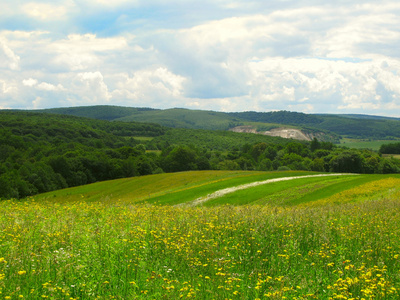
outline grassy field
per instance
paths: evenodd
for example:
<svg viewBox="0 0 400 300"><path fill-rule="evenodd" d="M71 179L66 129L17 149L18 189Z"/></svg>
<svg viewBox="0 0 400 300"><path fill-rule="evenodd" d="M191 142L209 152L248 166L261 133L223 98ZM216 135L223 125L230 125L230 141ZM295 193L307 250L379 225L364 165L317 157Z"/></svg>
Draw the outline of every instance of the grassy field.
<svg viewBox="0 0 400 300"><path fill-rule="evenodd" d="M400 154L384 154L381 156L386 157L394 157L392 158L400 159Z"/></svg>
<svg viewBox="0 0 400 300"><path fill-rule="evenodd" d="M303 172L218 172L214 171L154 175L106 182L44 194L25 201L2 201L0 213L0 298L7 299L262 299L400 299L400 175L352 175L302 178L265 184L230 193L198 206L184 205L195 199L224 188L275 178L311 174Z"/></svg>
<svg viewBox="0 0 400 300"><path fill-rule="evenodd" d="M363 149L370 149L375 151L379 150L381 145L384 144L393 143L393 140L370 140L354 139L344 138L340 140L340 145L343 146L350 148Z"/></svg>

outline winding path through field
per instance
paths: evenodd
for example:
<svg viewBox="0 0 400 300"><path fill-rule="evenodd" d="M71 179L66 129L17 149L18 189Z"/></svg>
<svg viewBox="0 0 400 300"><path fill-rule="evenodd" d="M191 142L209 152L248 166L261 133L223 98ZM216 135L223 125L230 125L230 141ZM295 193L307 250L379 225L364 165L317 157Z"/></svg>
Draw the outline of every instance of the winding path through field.
<svg viewBox="0 0 400 300"><path fill-rule="evenodd" d="M292 180L301 178L322 177L332 176L355 175L359 174L341 173L334 173L332 174L323 174L313 175L297 176L287 177L275 178L262 181L259 181L228 188L222 189L215 192L207 195L203 197L200 197L192 201L185 204L191 206L196 206L215 198L221 197L227 194L235 192L241 190L257 186L275 182Z"/></svg>

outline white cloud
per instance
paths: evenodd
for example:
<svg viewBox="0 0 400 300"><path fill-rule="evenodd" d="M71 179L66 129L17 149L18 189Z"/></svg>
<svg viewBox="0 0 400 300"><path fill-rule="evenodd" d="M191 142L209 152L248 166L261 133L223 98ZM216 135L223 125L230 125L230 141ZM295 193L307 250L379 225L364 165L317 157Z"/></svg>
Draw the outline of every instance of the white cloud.
<svg viewBox="0 0 400 300"><path fill-rule="evenodd" d="M91 103L107 103L111 99L111 95L108 90L108 88L104 81L103 75L99 72L84 72L82 73L78 73L75 78L72 87L75 91L75 96L71 98L75 102L79 102L79 98L84 103L88 104Z"/></svg>
<svg viewBox="0 0 400 300"><path fill-rule="evenodd" d="M53 61L57 65L67 66L67 67L74 71L79 70L84 70L102 63L102 58L101 53L109 53L127 47L127 42L124 37L106 38L97 38L96 35L90 34L81 35L73 34L74 35L69 35L67 39L53 42L48 45L49 51L55 54Z"/></svg>
<svg viewBox="0 0 400 300"><path fill-rule="evenodd" d="M31 78L27 79L24 79L22 82L23 85L29 87L33 87L38 90L45 91L66 91L66 90L61 84L55 85L46 82L42 82L39 84L38 85L38 80Z"/></svg>
<svg viewBox="0 0 400 300"><path fill-rule="evenodd" d="M384 108L382 103L388 101L387 91L400 96L400 90L395 82L400 82L400 77L391 71L381 67L382 61L349 62L319 59L274 58L250 63L250 68L253 73L253 78L250 83L253 97L259 99L264 107L270 107L282 101L293 108L289 101L303 102L306 97L308 102L315 102L314 104L308 103L314 107L321 108L325 102L331 102L334 97L338 109L354 109L372 110ZM400 73L400 67L396 72ZM399 62L394 61L393 65Z"/></svg>
<svg viewBox="0 0 400 300"><path fill-rule="evenodd" d="M170 0L136 1L119 0L111 1L100 0L66 1L33 0L29 2L0 4L0 8L10 13L2 13L0 37L0 91L3 100L0 105L6 107L16 105L30 107L110 103L131 106L169 107L173 106L230 111L237 110L263 110L296 109L309 112L330 112L341 111L370 113L375 111L387 114L400 105L400 77L400 3L390 0L382 2L354 0L350 2L336 1L321 4L317 1L281 1L205 0L194 14L195 1ZM15 26L10 20L16 18Z"/></svg>
<svg viewBox="0 0 400 300"><path fill-rule="evenodd" d="M56 85L58 86L45 82L43 82L36 86L36 88L39 90L48 91L66 91L66 89L60 84Z"/></svg>
<svg viewBox="0 0 400 300"><path fill-rule="evenodd" d="M113 92L113 97L120 100L124 99L124 98L134 102L129 103L142 103L147 102L160 104L165 107L168 107L168 103L172 101L183 101L182 93L186 79L179 75L174 74L162 66L155 69L148 69L137 71L131 76L126 75L121 75L121 79L117 87Z"/></svg>
<svg viewBox="0 0 400 300"><path fill-rule="evenodd" d="M19 68L20 57L13 52L4 42L0 40L0 68L7 68L13 70L18 70Z"/></svg>
<svg viewBox="0 0 400 300"><path fill-rule="evenodd" d="M10 83L0 79L0 84L1 88L0 90L3 95L8 94L10 94L16 91L16 87L12 84Z"/></svg>
<svg viewBox="0 0 400 300"><path fill-rule="evenodd" d="M109 8L115 8L126 5L134 5L138 4L139 1L135 0L115 0L111 1L107 0L86 0L87 3L95 7L102 6Z"/></svg>
<svg viewBox="0 0 400 300"><path fill-rule="evenodd" d="M67 15L69 10L75 5L73 1L69 0L71 1L66 1L61 5L51 3L35 2L30 2L22 5L22 11L30 17L43 21L64 19Z"/></svg>
<svg viewBox="0 0 400 300"><path fill-rule="evenodd" d="M39 82L35 79L31 78L27 79L24 79L22 82L24 86L32 87L36 85Z"/></svg>

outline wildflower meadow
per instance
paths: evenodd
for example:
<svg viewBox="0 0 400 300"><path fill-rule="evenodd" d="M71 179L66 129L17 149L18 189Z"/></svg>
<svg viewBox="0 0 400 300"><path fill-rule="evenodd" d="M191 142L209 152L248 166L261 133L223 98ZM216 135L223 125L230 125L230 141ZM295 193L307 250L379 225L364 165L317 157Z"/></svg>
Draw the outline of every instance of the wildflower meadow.
<svg viewBox="0 0 400 300"><path fill-rule="evenodd" d="M357 187L313 203L287 206L280 205L243 205L199 206L138 204L115 200L109 203L102 201L87 202L78 198L74 201L62 202L47 200L38 201L32 198L23 201L11 200L0 202L0 299L299 299L400 299L400 188L384 180L368 184L375 193L365 191L366 186Z"/></svg>

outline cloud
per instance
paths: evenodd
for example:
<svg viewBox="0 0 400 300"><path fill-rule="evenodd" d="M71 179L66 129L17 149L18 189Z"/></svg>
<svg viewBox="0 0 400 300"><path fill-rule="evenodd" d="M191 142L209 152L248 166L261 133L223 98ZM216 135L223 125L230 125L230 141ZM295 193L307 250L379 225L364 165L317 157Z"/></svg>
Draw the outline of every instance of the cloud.
<svg viewBox="0 0 400 300"><path fill-rule="evenodd" d="M73 1L65 1L68 3L63 5L58 5L50 3L32 2L27 3L22 6L22 11L28 16L42 21L55 20L64 19L68 13L69 7L74 5Z"/></svg>
<svg viewBox="0 0 400 300"><path fill-rule="evenodd" d="M60 84L56 85L58 86L45 82L43 82L36 86L38 90L49 91L66 91L66 89Z"/></svg>
<svg viewBox="0 0 400 300"><path fill-rule="evenodd" d="M0 68L7 68L11 70L18 70L19 68L20 57L17 55L3 42L2 42L0 38Z"/></svg>
<svg viewBox="0 0 400 300"><path fill-rule="evenodd" d="M108 90L108 88L104 81L103 75L99 72L84 72L82 73L78 73L74 79L72 87L75 91L74 93L75 95L71 98L70 98L75 105L90 104L97 103L101 104L106 103L110 100L111 96ZM82 102L79 104L80 100Z"/></svg>
<svg viewBox="0 0 400 300"><path fill-rule="evenodd" d="M172 0L132 1L60 1L35 0L29 1L1 3L0 8L9 13L1 13L0 50L0 95L1 107L47 107L107 103L130 106L173 107L184 107L230 111L235 110L269 110L290 109L311 112L352 112L392 114L400 104L399 76L400 72L400 4L394 1L332 1L326 4L316 0L282 1L204 0L204 2Z"/></svg>
<svg viewBox="0 0 400 300"><path fill-rule="evenodd" d="M28 79L24 79L22 82L24 86L32 87L36 85L37 85L38 81L36 79L30 78Z"/></svg>
<svg viewBox="0 0 400 300"><path fill-rule="evenodd" d="M53 54L52 64L63 66L73 71L79 70L83 70L100 65L104 55L101 53L109 53L127 47L127 42L124 37L106 38L98 38L93 34L84 34L86 35L72 34L74 35L69 35L67 39L57 41L53 42L48 45L48 51Z"/></svg>
<svg viewBox="0 0 400 300"><path fill-rule="evenodd" d="M182 93L184 89L184 85L186 81L184 77L174 74L165 68L163 67L157 67L159 68L142 70L135 72L131 77L126 74L121 74L121 78L117 87L113 92L113 99L119 100L128 99L129 104L143 106L145 102L154 104L155 103L167 109L172 103L171 101L182 101L183 97Z"/></svg>
<svg viewBox="0 0 400 300"><path fill-rule="evenodd" d="M303 99L314 102L315 112L322 111L330 111L326 108L333 105L335 110L350 110L355 113L359 110L372 111L378 109L385 109L385 103L392 101L400 94L395 82L400 80L400 77L387 68L382 68L383 63L378 60L359 62L347 62L343 60L305 59L296 59L274 58L276 59L254 62L252 66L254 80L252 92L253 97L258 98L266 109L278 104L272 101L287 103L293 101L293 94L288 95L284 87L291 87L295 89L295 99L297 103ZM398 64L398 60L393 60L393 65Z"/></svg>
<svg viewBox="0 0 400 300"><path fill-rule="evenodd" d="M16 91L16 87L11 83L4 80L0 80L0 90L2 95L11 94Z"/></svg>

